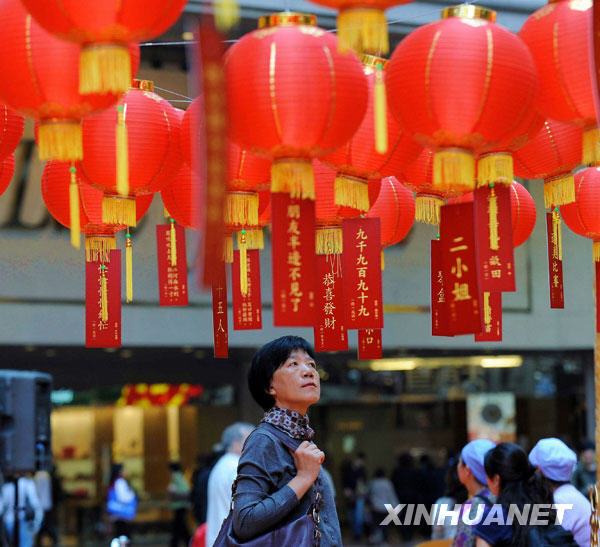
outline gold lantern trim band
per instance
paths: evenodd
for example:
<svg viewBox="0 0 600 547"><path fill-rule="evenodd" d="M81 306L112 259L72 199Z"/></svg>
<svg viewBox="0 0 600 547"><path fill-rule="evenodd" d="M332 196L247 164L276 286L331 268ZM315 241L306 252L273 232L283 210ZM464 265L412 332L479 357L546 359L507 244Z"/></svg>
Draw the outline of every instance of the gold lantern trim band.
<svg viewBox="0 0 600 547"><path fill-rule="evenodd" d="M478 159L477 168L477 182L479 187L486 186L497 183L504 184L508 186L512 185L513 181L513 158L511 153L490 153L482 156Z"/></svg>
<svg viewBox="0 0 600 547"><path fill-rule="evenodd" d="M258 28L261 29L282 26L294 26L298 25L317 26L317 17L312 14L297 12L286 11L279 13L261 16L258 21Z"/></svg>
<svg viewBox="0 0 600 547"><path fill-rule="evenodd" d="M65 162L78 161L83 158L82 131L80 122L76 120L63 120L54 119L40 121L38 133L39 156L41 160L56 160Z"/></svg>
<svg viewBox="0 0 600 547"><path fill-rule="evenodd" d="M307 159L297 158L283 158L274 160L271 167L271 191L274 193L278 192L287 193L294 199L298 198L315 200L315 192L314 175L311 161Z"/></svg>
<svg viewBox="0 0 600 547"><path fill-rule="evenodd" d="M343 250L343 234L341 226L319 226L316 228L315 247L315 251L317 255L321 255L342 254Z"/></svg>
<svg viewBox="0 0 600 547"><path fill-rule="evenodd" d="M124 45L112 44L95 44L83 46L80 57L79 92L84 95L95 93L110 93L119 94L127 91L130 87L132 78L131 67L131 59L128 47Z"/></svg>
<svg viewBox="0 0 600 547"><path fill-rule="evenodd" d="M443 10L441 15L442 19L454 17L469 19L481 19L494 23L497 18L497 12L493 10L479 6L467 4L462 4L460 5L448 7Z"/></svg>
<svg viewBox="0 0 600 547"><path fill-rule="evenodd" d="M374 7L355 7L357 8L342 9L337 18L339 50L343 52L350 50L360 53L382 54L386 55L389 51L389 40L386 15L381 9Z"/></svg>

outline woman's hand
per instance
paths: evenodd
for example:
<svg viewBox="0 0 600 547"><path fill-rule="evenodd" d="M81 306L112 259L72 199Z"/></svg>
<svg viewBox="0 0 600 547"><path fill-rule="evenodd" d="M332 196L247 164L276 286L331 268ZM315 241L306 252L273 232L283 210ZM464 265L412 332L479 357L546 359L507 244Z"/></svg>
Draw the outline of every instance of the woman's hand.
<svg viewBox="0 0 600 547"><path fill-rule="evenodd" d="M292 453L297 471L296 476L287 485L295 492L298 499L302 498L316 480L325 457L323 452L314 444L304 441L299 446L294 453Z"/></svg>

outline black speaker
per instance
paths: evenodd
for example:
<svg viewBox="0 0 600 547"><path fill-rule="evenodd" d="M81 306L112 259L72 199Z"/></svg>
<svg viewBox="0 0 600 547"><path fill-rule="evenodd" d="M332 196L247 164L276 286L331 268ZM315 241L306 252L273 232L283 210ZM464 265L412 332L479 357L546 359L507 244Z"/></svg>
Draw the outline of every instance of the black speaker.
<svg viewBox="0 0 600 547"><path fill-rule="evenodd" d="M50 422L52 379L50 375L33 371L0 370L0 470L5 474L18 474L35 471L39 469L49 470L51 463L51 441Z"/></svg>

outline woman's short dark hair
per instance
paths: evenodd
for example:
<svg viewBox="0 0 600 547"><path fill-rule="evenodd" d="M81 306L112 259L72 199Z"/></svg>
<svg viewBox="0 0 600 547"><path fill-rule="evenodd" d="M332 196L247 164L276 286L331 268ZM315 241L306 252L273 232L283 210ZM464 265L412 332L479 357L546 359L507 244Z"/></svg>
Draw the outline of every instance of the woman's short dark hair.
<svg viewBox="0 0 600 547"><path fill-rule="evenodd" d="M302 338L297 336L287 335L274 340L266 344L256 352L253 357L248 375L248 383L249 389L254 399L265 411L274 406L275 400L271 395L267 393L274 373L288 358L294 350L304 350L311 358L315 358L313 348L309 342Z"/></svg>

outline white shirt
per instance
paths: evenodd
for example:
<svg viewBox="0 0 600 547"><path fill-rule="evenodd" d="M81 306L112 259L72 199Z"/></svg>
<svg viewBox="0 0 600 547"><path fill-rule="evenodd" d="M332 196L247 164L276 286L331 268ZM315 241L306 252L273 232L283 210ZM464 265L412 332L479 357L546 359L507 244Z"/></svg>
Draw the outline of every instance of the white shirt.
<svg viewBox="0 0 600 547"><path fill-rule="evenodd" d="M44 512L38 497L35 485L32 479L24 477L18 478L18 496L19 500L18 507L22 508L20 521L23 525L25 521L24 512L26 505L26 500L31 508L33 508L35 514L33 522L31 523L33 532L36 533L40 528L43 518ZM12 529L14 525L15 490L13 482L7 482L2 487L1 494L4 522L6 526Z"/></svg>
<svg viewBox="0 0 600 547"><path fill-rule="evenodd" d="M590 547L591 529L590 525L591 505L589 501L571 484L564 484L555 490L553 496L555 504L572 504L572 509L565 509L561 525L565 529L571 531L577 544L581 547Z"/></svg>
<svg viewBox="0 0 600 547"><path fill-rule="evenodd" d="M41 470L36 472L33 478L38 496L43 510L47 511L51 510L53 505L52 500L52 482L50 472Z"/></svg>
<svg viewBox="0 0 600 547"><path fill-rule="evenodd" d="M211 471L208 481L207 512L206 541L206 547L212 547L217 537L223 522L227 517L229 513L231 501L231 492L232 486L237 474L237 468L240 456L237 454L227 452L220 458Z"/></svg>

